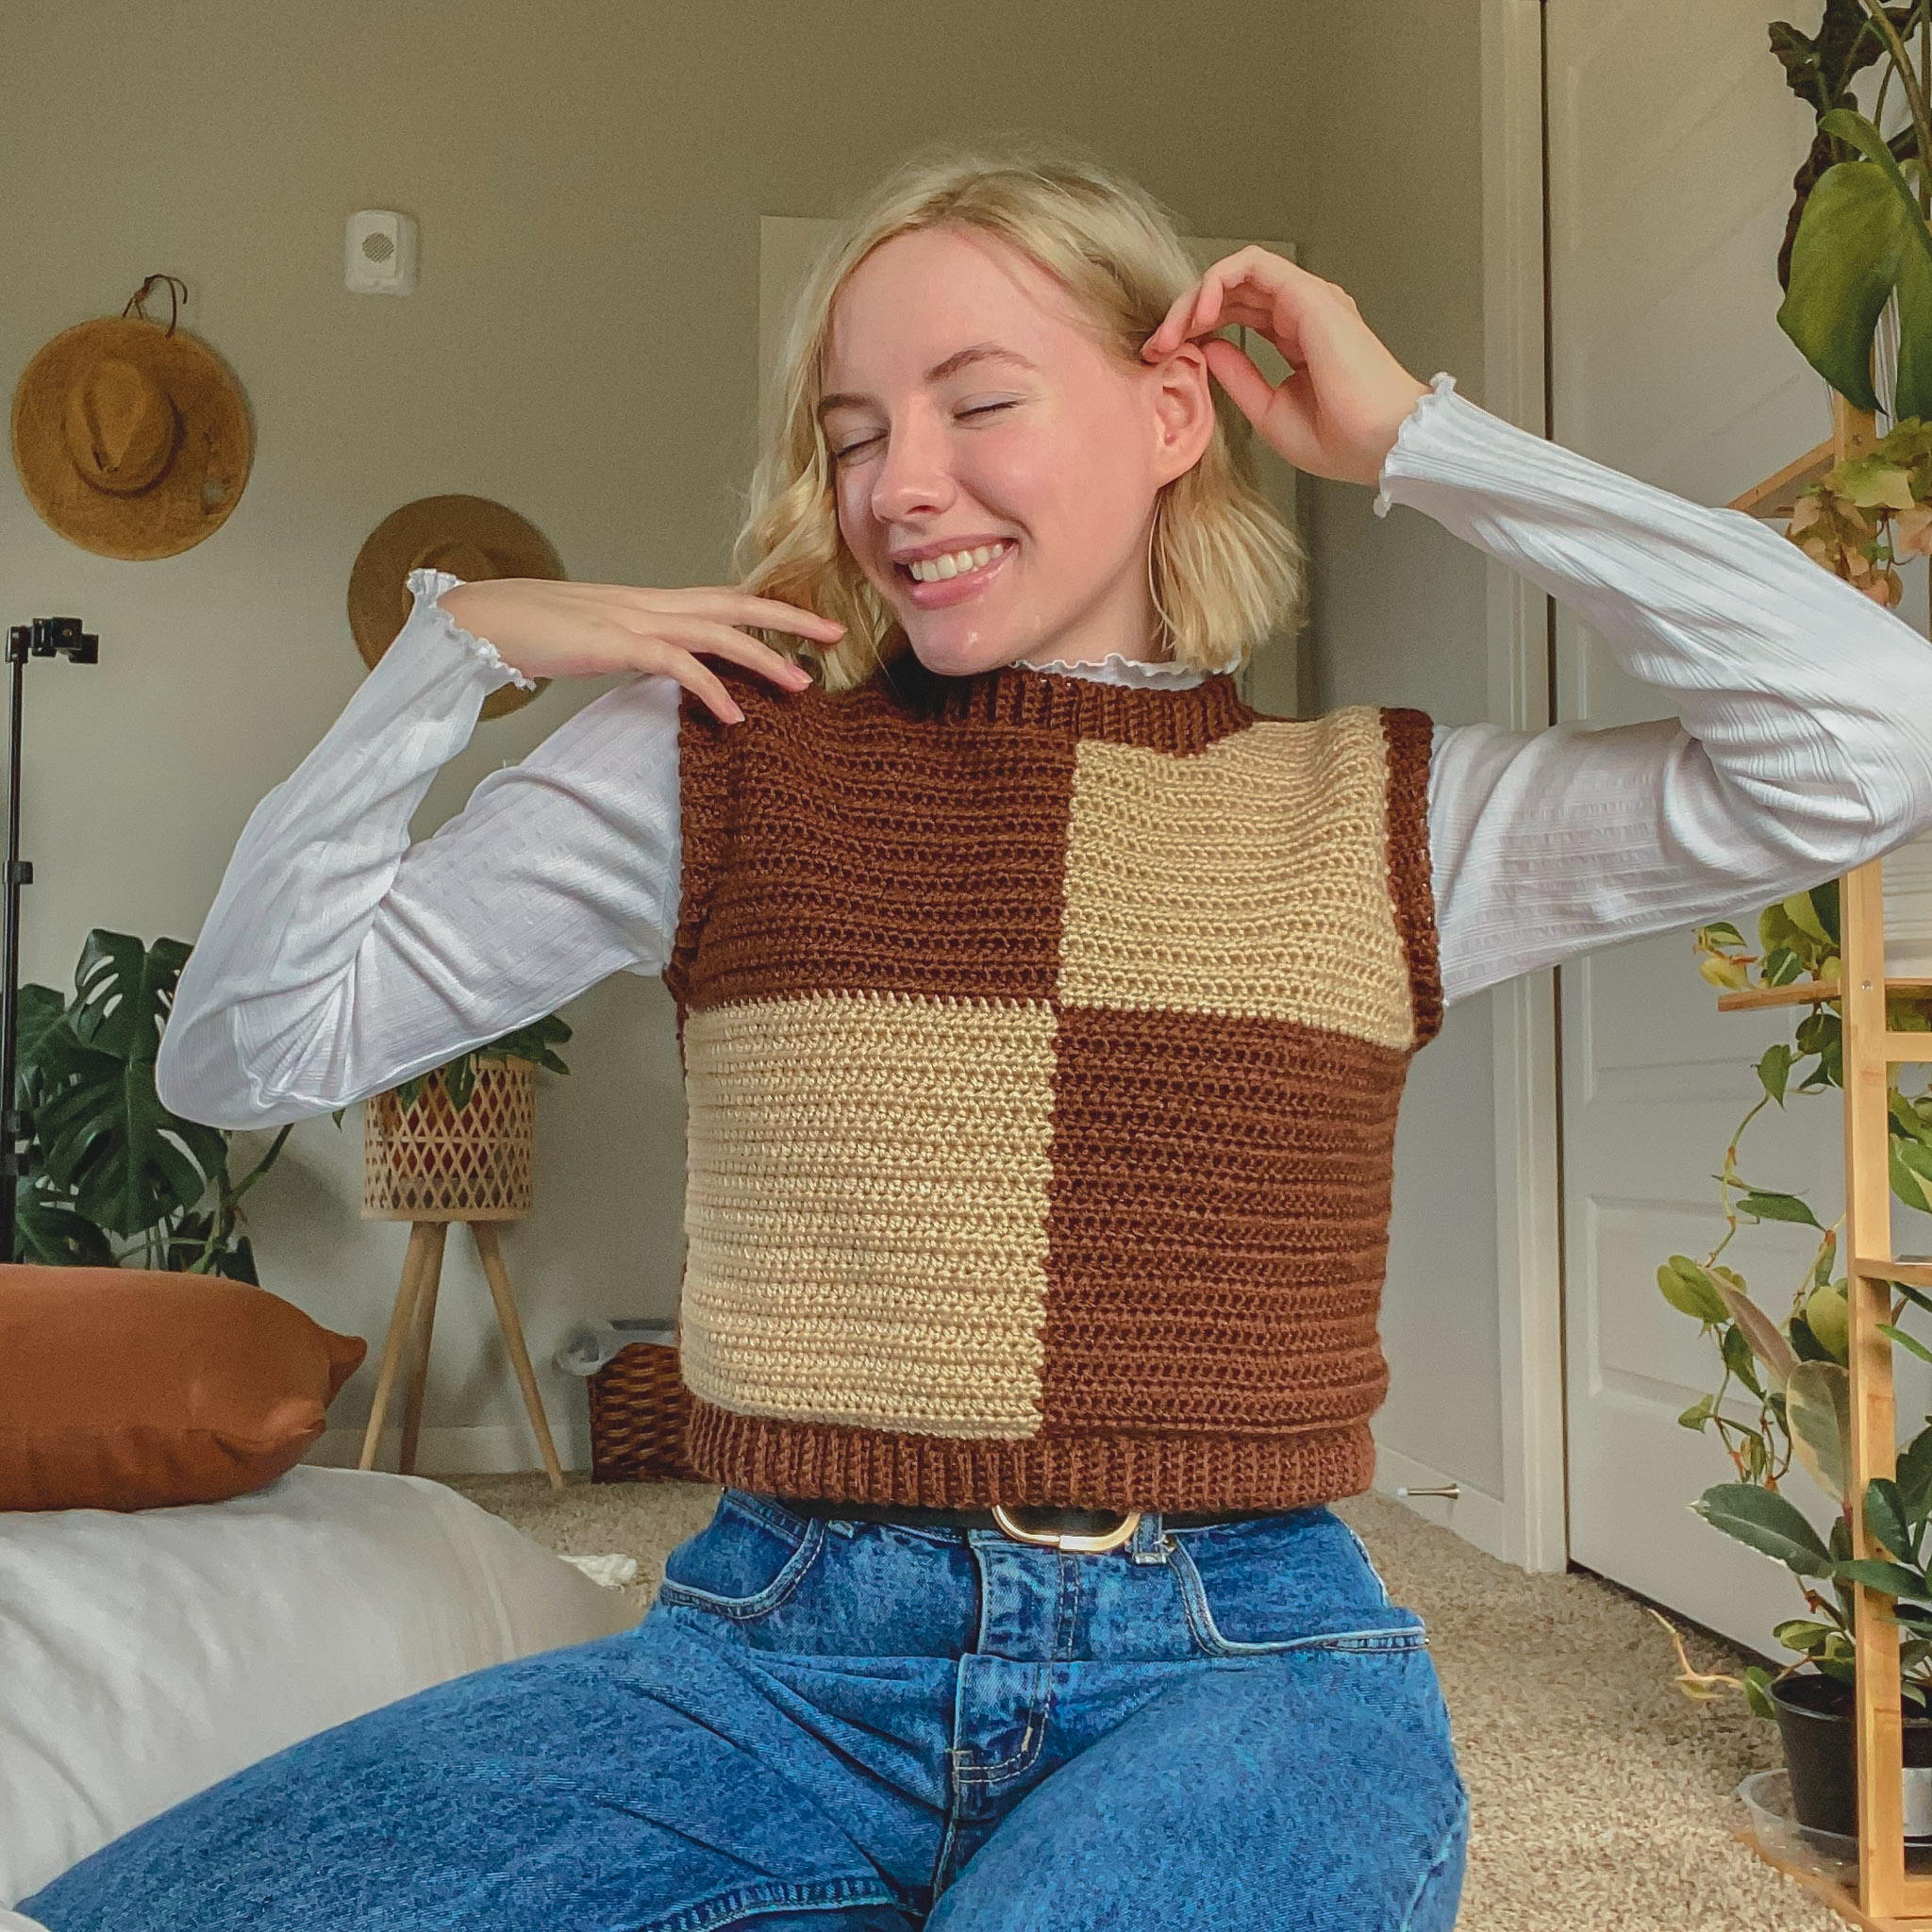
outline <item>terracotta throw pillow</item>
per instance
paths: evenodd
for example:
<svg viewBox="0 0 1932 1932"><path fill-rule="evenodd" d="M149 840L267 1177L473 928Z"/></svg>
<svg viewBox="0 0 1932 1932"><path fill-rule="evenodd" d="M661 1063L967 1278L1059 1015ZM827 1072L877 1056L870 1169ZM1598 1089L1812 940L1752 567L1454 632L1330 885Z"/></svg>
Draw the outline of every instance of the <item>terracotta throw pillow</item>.
<svg viewBox="0 0 1932 1932"><path fill-rule="evenodd" d="M0 1264L0 1509L104 1508L121 1510L218 1501L259 1489L293 1466L324 1431L327 1407L367 1353L363 1340L332 1333L280 1298L244 1282L169 1272Z"/></svg>

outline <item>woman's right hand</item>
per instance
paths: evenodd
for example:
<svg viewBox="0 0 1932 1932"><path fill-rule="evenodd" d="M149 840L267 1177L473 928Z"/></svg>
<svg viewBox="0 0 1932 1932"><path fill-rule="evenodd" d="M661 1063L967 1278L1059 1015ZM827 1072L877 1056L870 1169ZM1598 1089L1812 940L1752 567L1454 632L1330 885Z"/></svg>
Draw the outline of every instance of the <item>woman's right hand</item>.
<svg viewBox="0 0 1932 1932"><path fill-rule="evenodd" d="M721 679L695 653L728 658L786 689L801 690L811 681L809 672L738 626L755 626L832 644L843 635L842 625L793 606L722 586L667 590L537 579L505 578L463 583L441 594L438 603L461 628L491 644L505 663L527 678L588 677L625 673L666 675L694 692L725 723L742 722L742 713Z"/></svg>

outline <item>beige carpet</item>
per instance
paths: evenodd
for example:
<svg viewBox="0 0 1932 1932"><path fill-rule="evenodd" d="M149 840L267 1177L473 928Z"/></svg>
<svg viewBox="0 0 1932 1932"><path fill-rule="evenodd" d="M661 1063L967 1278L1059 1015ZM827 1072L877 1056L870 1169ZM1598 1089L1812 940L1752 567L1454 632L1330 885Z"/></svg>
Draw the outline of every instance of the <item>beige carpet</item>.
<svg viewBox="0 0 1932 1932"><path fill-rule="evenodd" d="M1843 1932L1841 1922L1730 1840L1742 1809L1730 1795L1745 1773L1780 1761L1775 1734L1731 1704L1693 1707L1674 1687L1670 1641L1643 1607L1613 1590L1583 1576L1529 1576L1483 1555L1394 1502L1363 1497L1341 1510L1368 1543L1392 1595L1426 1619L1473 1802L1473 1837L1459 1932ZM643 1614L669 1549L710 1520L717 1491L699 1485L593 1486L578 1480L556 1498L540 1476L458 1478L453 1485L554 1549L575 1555L619 1551L638 1557L641 1576L629 1592ZM1711 1641L1690 1637L1690 1655L1700 1668L1737 1668Z"/></svg>

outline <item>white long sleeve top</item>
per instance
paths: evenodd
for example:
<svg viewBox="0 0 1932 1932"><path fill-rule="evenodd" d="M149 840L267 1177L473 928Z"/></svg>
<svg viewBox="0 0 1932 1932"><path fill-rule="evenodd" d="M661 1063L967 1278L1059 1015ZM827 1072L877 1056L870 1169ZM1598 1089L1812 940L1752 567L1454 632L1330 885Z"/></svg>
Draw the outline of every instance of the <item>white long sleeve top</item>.
<svg viewBox="0 0 1932 1932"><path fill-rule="evenodd" d="M1375 511L1408 504L1544 588L1584 617L1676 716L1637 726L1516 732L1488 724L1436 729L1427 822L1445 997L1450 1001L1605 943L1741 912L1846 871L1932 824L1932 645L1749 516L1694 506L1514 427L1465 401L1441 375L1404 425L1383 469ZM411 844L408 824L438 768L466 744L487 694L519 676L436 601L457 579L419 571L412 616L323 741L250 816L179 984L156 1068L159 1098L182 1116L230 1128L267 1126L319 1114L397 1083L555 1009L613 973L658 974L672 950L680 898L676 681L640 675L586 705L521 763L491 773L432 838ZM1117 658L1039 673L1173 686L1196 675Z"/></svg>

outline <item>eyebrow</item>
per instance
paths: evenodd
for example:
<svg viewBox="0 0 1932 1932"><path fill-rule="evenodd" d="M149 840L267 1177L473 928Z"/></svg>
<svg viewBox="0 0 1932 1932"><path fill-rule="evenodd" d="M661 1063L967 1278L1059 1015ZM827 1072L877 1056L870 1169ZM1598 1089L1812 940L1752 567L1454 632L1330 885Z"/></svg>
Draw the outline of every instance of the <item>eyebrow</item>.
<svg viewBox="0 0 1932 1932"><path fill-rule="evenodd" d="M975 364L997 361L1037 373L1037 365L1016 352L992 342L983 342L960 349L927 370L924 378L926 383L938 383ZM817 411L821 418L836 408L863 407L874 399L858 392L836 392L822 398Z"/></svg>

